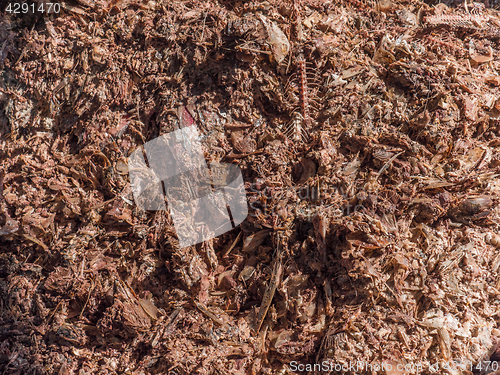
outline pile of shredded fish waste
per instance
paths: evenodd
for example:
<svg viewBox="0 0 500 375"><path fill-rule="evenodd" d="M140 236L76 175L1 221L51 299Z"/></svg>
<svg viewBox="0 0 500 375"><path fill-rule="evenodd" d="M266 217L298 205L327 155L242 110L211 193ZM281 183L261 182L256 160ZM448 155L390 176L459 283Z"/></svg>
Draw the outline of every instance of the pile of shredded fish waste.
<svg viewBox="0 0 500 375"><path fill-rule="evenodd" d="M3 2L0 12L0 367L4 374L276 374L340 372L348 374L497 374L499 360L500 266L499 200L500 180L500 15L493 2L432 4L414 0L271 1L61 0L59 13L37 10L48 2L39 0L36 11L15 13ZM248 205L247 220L227 233L182 249L169 211L146 211L136 204L129 176L129 155L147 142L188 126L196 126L206 163L229 163L241 169ZM195 230L203 228L203 218L193 217Z"/></svg>

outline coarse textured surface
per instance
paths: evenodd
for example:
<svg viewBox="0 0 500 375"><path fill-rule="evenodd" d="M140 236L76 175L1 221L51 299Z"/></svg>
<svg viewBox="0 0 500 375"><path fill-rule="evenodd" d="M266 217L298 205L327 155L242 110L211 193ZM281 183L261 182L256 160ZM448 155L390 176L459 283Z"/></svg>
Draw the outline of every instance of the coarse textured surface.
<svg viewBox="0 0 500 375"><path fill-rule="evenodd" d="M415 1L305 0L294 2L67 0L59 14L0 14L0 368L4 374L279 374L293 373L289 362L347 364L361 362L373 367L344 373L397 373L396 364L406 364L406 374L428 374L430 365L440 365L439 373L468 374L472 366L500 359L497 348L500 283L499 191L500 187L500 67L498 59L500 18L497 11L477 3L452 8ZM207 161L233 163L242 169L251 214L239 228L201 244L178 250L172 220L166 212L142 212L133 203L126 159L139 145L193 122L199 128Z"/></svg>

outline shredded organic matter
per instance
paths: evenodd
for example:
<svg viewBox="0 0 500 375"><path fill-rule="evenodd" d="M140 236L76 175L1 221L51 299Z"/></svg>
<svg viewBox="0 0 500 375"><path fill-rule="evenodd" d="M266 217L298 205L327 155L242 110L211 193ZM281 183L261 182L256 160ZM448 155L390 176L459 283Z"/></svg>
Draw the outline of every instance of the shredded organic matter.
<svg viewBox="0 0 500 375"><path fill-rule="evenodd" d="M3 0L0 13L0 374L280 374L334 372L350 374L490 374L498 372L500 333L500 61L500 14L491 3L433 3L416 0L340 0L198 1L61 0L59 12L41 12L50 2L38 0L36 11L14 13ZM160 203L178 207L214 188L226 209L236 186L215 166L227 164L240 169L249 213L241 224L218 236L206 223L208 216L216 221L221 210L210 201L199 200L207 209L205 215L171 215L169 210L148 211L136 201L131 174L154 178L148 152L141 153L144 163L132 163L129 157L144 145L174 131L182 139L158 158L183 162L191 172L200 162L178 144L200 142L200 153L215 178L206 175L198 186L184 175L165 187ZM203 234L205 242L179 248L179 224L185 237ZM196 138L177 131L195 126ZM233 223L238 212L229 212Z"/></svg>

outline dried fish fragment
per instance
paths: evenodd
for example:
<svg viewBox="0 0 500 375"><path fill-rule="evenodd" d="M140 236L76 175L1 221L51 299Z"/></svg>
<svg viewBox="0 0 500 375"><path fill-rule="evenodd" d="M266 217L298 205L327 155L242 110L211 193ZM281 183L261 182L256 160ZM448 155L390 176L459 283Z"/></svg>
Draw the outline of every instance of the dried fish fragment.
<svg viewBox="0 0 500 375"><path fill-rule="evenodd" d="M0 235L9 235L14 233L18 231L19 227L19 225L17 221L10 218L8 218L4 225L0 228Z"/></svg>
<svg viewBox="0 0 500 375"><path fill-rule="evenodd" d="M468 9L418 3L413 0L384 7L353 0L331 3L314 0L209 2L152 0L148 2L100 0L102 8L80 0L77 8L66 8L43 27L27 27L31 18L5 16L0 22L0 101L0 167L4 174L0 189L0 289L4 297L0 317L14 332L0 347L0 372L36 373L103 372L274 374L290 372L290 362L394 364L420 364L424 369L405 372L416 375L438 361L461 359L461 364L482 363L496 348L500 259L498 254L500 109L497 53L499 36L497 11L467 4ZM253 213L239 228L183 250L178 248L171 216L140 210L131 197L127 155L142 144L181 126L199 126L206 162L232 162L241 168ZM187 236L207 230L186 210ZM199 192L225 184L227 176L210 170L212 178ZM174 192L187 203L186 184L182 179ZM483 25L467 15L491 17ZM444 311L441 321L428 312L437 309ZM463 375L460 368L448 372Z"/></svg>
<svg viewBox="0 0 500 375"><path fill-rule="evenodd" d="M270 232L269 230L262 230L247 237L243 242L243 247L242 251L247 252L251 252L258 248L265 240L268 236Z"/></svg>
<svg viewBox="0 0 500 375"><path fill-rule="evenodd" d="M269 20L262 14L258 13L257 16L261 21L266 29L267 35L267 42L271 49L275 61L279 64L284 61L284 60L290 51L290 44L287 37L274 21Z"/></svg>
<svg viewBox="0 0 500 375"><path fill-rule="evenodd" d="M447 14L442 15L436 15L424 17L425 22L432 26L442 25L446 25L454 27L482 27L488 22L490 17L487 15L481 15L469 14L463 15Z"/></svg>
<svg viewBox="0 0 500 375"><path fill-rule="evenodd" d="M306 128L305 123L303 116L299 112L295 112L292 119L289 124L286 125L284 132L284 134L294 142L307 142L309 138L309 134Z"/></svg>
<svg viewBox="0 0 500 375"><path fill-rule="evenodd" d="M463 199L459 204L452 207L448 210L448 216L462 223L469 223L472 221L477 221L481 219L485 219L492 214L492 208L499 203L492 197L488 196L479 196Z"/></svg>

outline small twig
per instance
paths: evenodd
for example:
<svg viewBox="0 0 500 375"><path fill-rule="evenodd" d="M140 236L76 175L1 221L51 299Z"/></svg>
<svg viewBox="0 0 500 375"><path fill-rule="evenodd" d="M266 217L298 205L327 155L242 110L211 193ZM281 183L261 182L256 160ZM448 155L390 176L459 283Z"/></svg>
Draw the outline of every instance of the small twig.
<svg viewBox="0 0 500 375"><path fill-rule="evenodd" d="M92 287L89 291L86 301L79 315L79 317L80 319L87 305L90 298L91 294L93 291L95 287L95 283L93 281L92 283Z"/></svg>
<svg viewBox="0 0 500 375"><path fill-rule="evenodd" d="M240 232L229 248L225 253L223 256L223 257L227 257L232 250L235 246L241 237L243 232L244 231L240 231Z"/></svg>
<svg viewBox="0 0 500 375"><path fill-rule="evenodd" d="M208 11L206 11L205 14L202 27L202 31L200 39L200 43L203 42L204 32L205 28L205 24L208 13Z"/></svg>
<svg viewBox="0 0 500 375"><path fill-rule="evenodd" d="M196 301L194 301L195 306L204 314L211 319L216 323L221 326L224 325L224 322L220 319L212 312L206 307L200 303Z"/></svg>
<svg viewBox="0 0 500 375"><path fill-rule="evenodd" d="M236 46L235 49L248 51L253 52L266 54L270 55L272 53L269 51L267 51L255 49L243 46L244 45L239 45L241 46Z"/></svg>
<svg viewBox="0 0 500 375"><path fill-rule="evenodd" d="M402 151L396 154L387 161L384 165L379 171L377 175L377 178L385 171L396 158L404 152L405 151Z"/></svg>
<svg viewBox="0 0 500 375"><path fill-rule="evenodd" d="M253 328L255 332L259 332L268 310L270 306L277 288L278 284L280 283L281 275L283 269L281 260L279 255L276 260L277 262L273 270L270 283L267 287L263 296L261 305Z"/></svg>

